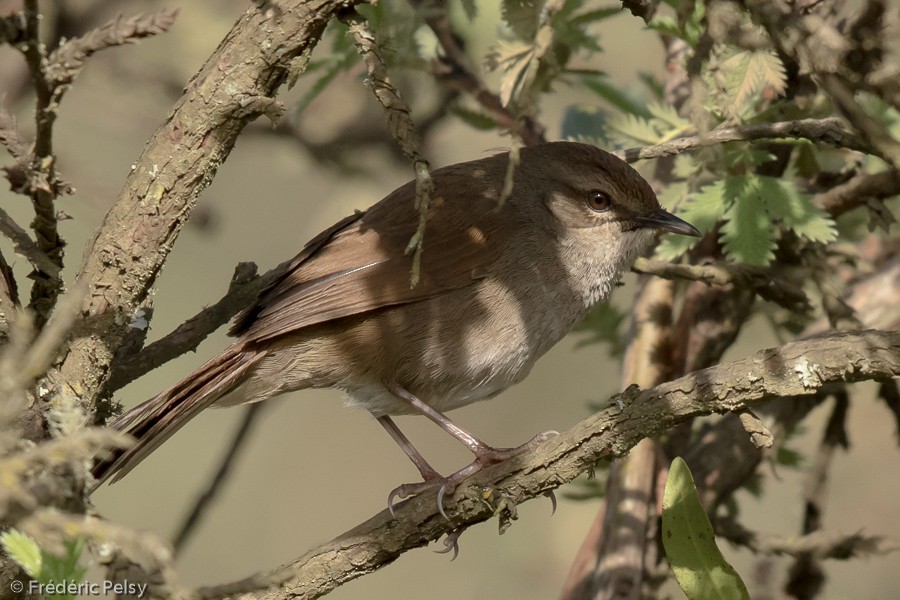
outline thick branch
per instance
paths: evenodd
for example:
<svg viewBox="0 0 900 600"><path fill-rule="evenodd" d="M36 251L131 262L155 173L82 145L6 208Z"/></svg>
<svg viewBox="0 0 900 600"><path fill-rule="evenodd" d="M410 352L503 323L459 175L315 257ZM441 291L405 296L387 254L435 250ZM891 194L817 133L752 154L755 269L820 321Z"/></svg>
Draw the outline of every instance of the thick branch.
<svg viewBox="0 0 900 600"><path fill-rule="evenodd" d="M423 494L399 505L397 519L392 519L386 511L285 566L229 584L200 588L193 593L196 598L216 599L248 592L265 593L267 598L317 598L344 583L383 567L408 550L423 546L453 529L490 519L492 512L481 499L480 487L489 484L515 504L533 498L570 481L593 466L598 459L621 456L643 438L655 436L677 424L694 417L743 409L754 403L778 397L809 396L828 383L883 380L900 375L900 332L867 331L856 333L837 333L758 352L752 357L704 369L637 394L617 395L607 408L525 454L484 470L445 501L451 522L437 514L433 494Z"/></svg>
<svg viewBox="0 0 900 600"><path fill-rule="evenodd" d="M290 74L319 40L325 27L337 12L361 0L285 0L278 3L252 3L193 80L146 147L129 174L117 200L88 247L77 277L89 283L89 293L83 307L83 326L72 341L66 358L52 378L78 395L88 405L94 404L117 350L126 335L132 314L144 301L200 193L211 182L220 164L227 158L241 130L258 115L277 112L273 95Z"/></svg>
<svg viewBox="0 0 900 600"><path fill-rule="evenodd" d="M856 176L843 183L815 196L814 202L831 214L836 217L863 204L869 200L883 200L900 194L900 171L893 169L872 174L864 173Z"/></svg>
<svg viewBox="0 0 900 600"><path fill-rule="evenodd" d="M843 120L836 118L808 119L762 124L745 125L730 127L719 127L706 134L676 139L670 142L644 147L627 149L614 153L627 162L665 157L704 147L735 141L746 141L764 139L783 139L787 138L806 139L866 153L873 154L873 149L867 142L846 129Z"/></svg>

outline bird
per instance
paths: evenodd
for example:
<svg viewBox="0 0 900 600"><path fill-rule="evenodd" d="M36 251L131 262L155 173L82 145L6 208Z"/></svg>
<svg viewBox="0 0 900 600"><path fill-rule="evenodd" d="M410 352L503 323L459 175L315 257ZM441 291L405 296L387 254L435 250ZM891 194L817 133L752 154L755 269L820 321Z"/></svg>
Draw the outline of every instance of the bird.
<svg viewBox="0 0 900 600"><path fill-rule="evenodd" d="M387 501L392 513L394 500L438 488L438 508L444 515L443 496L482 468L521 453L547 437L544 433L515 448L492 448L445 416L449 410L492 398L525 378L538 360L584 317L592 306L607 297L623 272L651 245L659 231L699 237L698 229L660 207L652 187L626 162L591 144L559 141L522 148L513 172L512 193L502 198L510 157L506 152L433 170L434 195L428 208L417 283L410 285L414 257L406 249L421 225L414 180L403 185L366 210L348 216L310 240L279 277L237 316L229 332L236 341L185 378L115 419L110 426L135 438L133 446L95 464L96 487L108 480L117 481L205 408L253 404L293 390L333 387L344 392L346 405L369 411L418 468L423 482L403 484L392 490ZM476 456L473 462L448 476L441 476L412 445L391 417L408 414L421 414L465 445Z"/></svg>

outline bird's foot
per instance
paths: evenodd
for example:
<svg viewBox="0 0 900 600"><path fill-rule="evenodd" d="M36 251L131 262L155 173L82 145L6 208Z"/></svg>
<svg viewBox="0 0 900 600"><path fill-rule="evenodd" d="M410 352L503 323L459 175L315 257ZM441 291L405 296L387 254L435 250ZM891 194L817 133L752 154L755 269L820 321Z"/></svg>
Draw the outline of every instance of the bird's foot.
<svg viewBox="0 0 900 600"><path fill-rule="evenodd" d="M530 450L544 441L559 434L555 431L547 431L537 435L526 443L513 448L494 448L486 445L479 448L474 461L465 467L446 477L428 476L424 482L404 484L391 491L388 498L388 508L393 518L394 514L394 502L399 499L403 499L437 488L437 505L438 511L445 519L450 520L444 508L444 499L448 494L452 495L460 483L488 466L502 462ZM554 499L554 512L555 510L555 496Z"/></svg>

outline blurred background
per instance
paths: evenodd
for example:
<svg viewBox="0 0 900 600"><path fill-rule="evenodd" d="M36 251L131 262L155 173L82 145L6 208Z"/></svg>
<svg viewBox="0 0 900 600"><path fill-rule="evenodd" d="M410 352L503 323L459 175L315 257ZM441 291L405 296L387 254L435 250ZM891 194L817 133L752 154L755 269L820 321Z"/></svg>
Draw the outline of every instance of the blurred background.
<svg viewBox="0 0 900 600"><path fill-rule="evenodd" d="M412 169L392 151L382 112L363 82L359 65L337 79L298 116L289 109L309 87L307 79L280 98L288 107L291 127L276 131L262 118L248 128L200 201L191 222L179 239L157 284L150 342L223 296L236 263L254 260L263 272L295 254L310 237L355 209L363 209L412 177ZM182 585L219 584L285 563L384 509L388 492L400 483L417 480L417 471L368 414L343 408L339 392L307 391L272 400L261 416L224 489L176 563ZM58 204L71 218L62 224L70 276L86 242L116 196L128 170L183 88L248 4L245 0L162 3L149 0L70 1L60 33L70 37L121 15L178 7L180 14L171 31L133 46L107 50L93 57L62 104L55 137L60 173L77 191ZM330 597L342 600L419 597L440 600L467 598L556 598L572 560L596 513L597 501L568 501L563 487L555 516L547 500L519 506L519 520L501 537L492 521L464 533L456 562L425 549L407 553L389 567L337 589ZM544 357L526 381L493 401L455 411L454 419L494 446L514 446L542 430L567 428L588 414L588 403L602 401L620 389L620 368L604 346L579 346L574 334ZM243 415L243 409L206 411L121 482L94 494L98 514L170 539L214 470ZM825 529L900 537L900 459L891 421L880 404L856 401L849 420L851 451L836 458ZM595 32L607 52L583 64L606 72L621 89L637 88L639 72L663 73L663 51L641 32L644 23L626 13L604 22ZM740 493L743 523L767 532L800 532L803 465L799 470L771 469L765 477L765 501ZM900 589L898 558L890 556L828 564L827 598L889 598ZM448 118L430 132L426 153L434 167L479 157L504 148L508 140ZM175 360L120 391L115 398L127 408L157 393L218 352L228 343L221 331L202 344L197 353ZM436 469L450 473L471 460L467 450L421 418L403 417L397 421ZM28 76L19 54L0 46L0 92L26 134L32 127ZM541 105L540 121L548 127L547 139L559 139L564 110L575 104L596 104L596 96L560 86ZM394 72L416 115L428 115L440 98L430 78ZM470 57L483 57L495 39L499 17L483 2L480 15L467 29ZM764 327L748 327L727 358L736 358L777 342ZM759 569L781 569L779 561L762 563L721 543L749 584ZM3 189L0 203L24 225L31 219L28 202ZM809 451L817 445L825 411L822 407L794 448ZM0 238L0 246L22 282L30 267ZM629 275L613 302L628 307L632 284ZM313 58L327 57L332 40L325 38ZM18 2L0 0L0 15L15 9ZM875 395L869 387L857 386L857 398ZM426 35L417 41L426 47L435 45ZM356 142L338 143L356 134Z"/></svg>

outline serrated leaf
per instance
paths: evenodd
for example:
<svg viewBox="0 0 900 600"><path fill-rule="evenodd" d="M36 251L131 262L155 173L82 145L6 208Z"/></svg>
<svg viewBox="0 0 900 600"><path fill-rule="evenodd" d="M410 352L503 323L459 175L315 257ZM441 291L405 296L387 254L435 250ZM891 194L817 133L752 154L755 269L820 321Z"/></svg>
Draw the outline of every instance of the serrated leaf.
<svg viewBox="0 0 900 600"><path fill-rule="evenodd" d="M42 567L42 553L40 548L35 541L28 536L15 529L11 529L0 534L0 543L7 555L11 558L32 578L36 578L41 571Z"/></svg>
<svg viewBox="0 0 900 600"><path fill-rule="evenodd" d="M760 177L760 191L768 213L772 218L780 220L784 227L813 242L828 243L837 238L837 230L833 219L826 213L814 204L809 196L799 192L793 184L769 177Z"/></svg>
<svg viewBox="0 0 900 600"><path fill-rule="evenodd" d="M744 187L724 216L725 220L720 238L726 254L732 261L765 267L774 257L775 240L774 227L769 218L764 201L760 196L758 186L750 184Z"/></svg>
<svg viewBox="0 0 900 600"><path fill-rule="evenodd" d="M640 145L653 145L661 142L662 136L655 126L647 119L628 113L622 113L611 116L609 121L610 135L613 140L621 146Z"/></svg>
<svg viewBox="0 0 900 600"><path fill-rule="evenodd" d="M720 62L719 68L726 93L728 105L723 107L728 112L735 116L745 114L763 89L768 88L777 96L784 94L786 83L786 75L784 67L776 55L764 50L735 52L730 50L725 53L726 58Z"/></svg>
<svg viewBox="0 0 900 600"><path fill-rule="evenodd" d="M671 212L689 200L689 187L687 182L681 181L676 181L666 186L657 196L659 204Z"/></svg>
<svg viewBox="0 0 900 600"><path fill-rule="evenodd" d="M703 188L693 195L682 205L676 214L693 225L703 234L709 232L722 217L730 203L725 193L725 182L717 182ZM657 248L656 257L662 260L673 260L691 248L699 240L686 236L669 235L664 237L662 241Z"/></svg>
<svg viewBox="0 0 900 600"><path fill-rule="evenodd" d="M85 545L85 539L80 537L65 541L66 552L65 556L56 556L46 552L42 553L43 566L38 578L42 582L47 583L54 581L67 581L80 582L84 577L86 570L80 563L81 555ZM56 597L63 599L73 597L65 594Z"/></svg>
<svg viewBox="0 0 900 600"><path fill-rule="evenodd" d="M745 144L740 144L735 147L728 147L723 157L723 163L731 172L738 168L748 168L757 166L775 159L775 156L770 152Z"/></svg>
<svg viewBox="0 0 900 600"><path fill-rule="evenodd" d="M699 499L693 479L686 463L680 458L675 458L671 465L664 492L662 516L662 539L666 555L677 581L689 600L749 600L749 594L745 585L733 567L727 562L716 544L713 529Z"/></svg>
<svg viewBox="0 0 900 600"><path fill-rule="evenodd" d="M675 157L673 169L673 174L680 179L687 179L696 173L700 167L698 160L692 156L687 154L680 154Z"/></svg>
<svg viewBox="0 0 900 600"><path fill-rule="evenodd" d="M516 36L523 40L533 40L540 20L540 14L543 7L543 2L539 0L503 0L501 7L501 11L502 19Z"/></svg>
<svg viewBox="0 0 900 600"><path fill-rule="evenodd" d="M647 109L654 117L671 126L672 129L678 129L683 130L691 126L690 121L681 117L673 106L657 102L652 102L647 105Z"/></svg>
<svg viewBox="0 0 900 600"><path fill-rule="evenodd" d="M769 88L775 97L783 95L786 89L787 79L786 70L779 57L773 52L769 50L758 50L752 53L751 60L750 69L756 72L759 79L762 83L762 88Z"/></svg>

